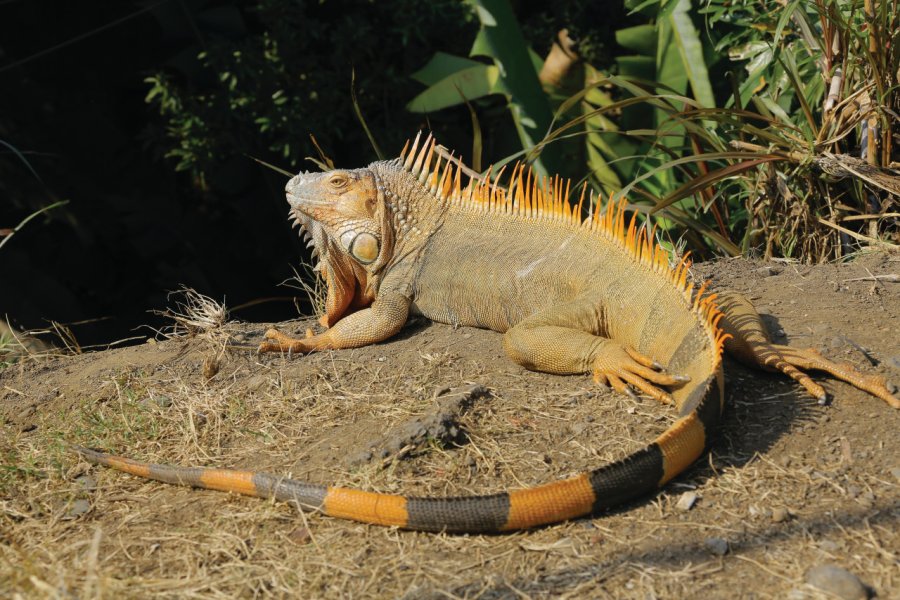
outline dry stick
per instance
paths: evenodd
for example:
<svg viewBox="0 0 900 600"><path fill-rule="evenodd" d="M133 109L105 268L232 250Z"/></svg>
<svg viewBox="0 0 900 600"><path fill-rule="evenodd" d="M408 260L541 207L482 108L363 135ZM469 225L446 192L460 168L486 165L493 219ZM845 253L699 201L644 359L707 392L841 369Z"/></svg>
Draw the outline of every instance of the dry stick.
<svg viewBox="0 0 900 600"><path fill-rule="evenodd" d="M832 110L839 97L839 93L842 82L843 76L842 68L839 65L835 70L831 83L828 95L824 107L824 112L828 112Z"/></svg>
<svg viewBox="0 0 900 600"><path fill-rule="evenodd" d="M866 121L867 133L867 138L866 159L869 164L877 166L879 161L876 152L877 149L875 136L878 122L878 117L872 109ZM875 24L875 16L873 0L865 0L864 5L865 19L867 23L867 35L869 43L869 50L873 61L876 60L877 50L877 38Z"/></svg>
<svg viewBox="0 0 900 600"><path fill-rule="evenodd" d="M868 214L848 216L842 218L842 221L850 221L861 220L876 219L896 217L900 217L900 213L896 212L887 212L889 213L877 214Z"/></svg>
<svg viewBox="0 0 900 600"><path fill-rule="evenodd" d="M842 280L842 282L867 281L879 281L896 282L900 282L900 275L896 274L892 274L876 275L871 274L866 277L861 277Z"/></svg>
<svg viewBox="0 0 900 600"><path fill-rule="evenodd" d="M835 229L859 240L864 241L870 244L878 244L896 250L900 249L900 245L893 244L879 239L863 235L843 227L825 219L819 217L818 222L827 226Z"/></svg>

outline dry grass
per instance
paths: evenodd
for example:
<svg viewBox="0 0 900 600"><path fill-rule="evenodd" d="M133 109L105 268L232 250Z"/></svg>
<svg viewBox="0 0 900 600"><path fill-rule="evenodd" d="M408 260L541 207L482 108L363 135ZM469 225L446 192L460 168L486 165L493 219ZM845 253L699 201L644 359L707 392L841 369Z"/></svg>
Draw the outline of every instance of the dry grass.
<svg viewBox="0 0 900 600"><path fill-rule="evenodd" d="M285 504L163 485L87 465L65 449L68 442L98 447L153 461L268 470L318 482L334 482L382 491L439 494L483 493L562 477L633 451L670 423L673 415L650 400L634 400L593 388L588 378L550 376L527 372L503 359L498 337L490 332L419 325L392 343L295 359L256 355L237 346L259 338L264 327L226 323L219 328L228 341L218 372L208 378L202 368L211 346L199 336L173 338L142 346L15 365L0 373L0 405L4 419L0 447L0 587L13 598L233 598L237 597L574 598L670 598L697 597L822 598L803 582L808 567L836 563L854 572L886 598L900 590L896 566L900 552L900 500L892 470L899 466L891 445L900 415L844 386L829 384L841 399L828 409L798 398L792 384L734 369L730 380L732 407L713 455L660 493L607 515L505 536L431 535L363 525L295 511ZM430 410L436 390L468 382L490 385L492 396L479 398L459 419L469 441L458 448L433 444L353 466L345 460L409 420ZM890 351L888 335L868 323L841 325L841 331L878 354ZM865 293L836 310L857 314L895 296L873 297ZM685 513L674 506L687 488L701 495L695 508ZM711 536L727 540L730 553L719 557L705 546ZM802 335L806 328L785 309L783 327ZM840 280L866 275L859 269L840 272ZM784 521L772 517L781 507L789 511ZM845 284L863 292L869 282ZM897 325L890 311L882 325ZM835 303L825 288L820 301ZM784 290L786 304L797 292Z"/></svg>

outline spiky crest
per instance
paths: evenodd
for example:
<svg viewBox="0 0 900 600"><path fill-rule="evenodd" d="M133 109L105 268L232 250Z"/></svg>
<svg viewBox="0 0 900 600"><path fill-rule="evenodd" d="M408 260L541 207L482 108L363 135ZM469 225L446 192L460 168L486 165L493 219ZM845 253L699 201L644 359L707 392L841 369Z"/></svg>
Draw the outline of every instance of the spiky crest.
<svg viewBox="0 0 900 600"><path fill-rule="evenodd" d="M716 352L720 357L725 340L730 336L719 329L718 324L723 315L715 305L716 294L706 294L707 282L695 292L693 283L687 280L691 262L687 252L675 266L670 265L668 253L655 241L655 226L648 233L646 224L637 225L637 215L633 214L626 227L626 202L623 198L616 205L608 202L603 213L598 210L601 198L583 184L577 205L570 201L571 181L558 176L538 178L534 170L518 161L513 165L506 188L499 185L506 165L492 178L493 166L489 167L484 177L469 176L467 186L462 186L463 164L438 145L430 133L419 148L421 131L410 145L408 141L401 154L399 164L429 190L442 203L453 204L483 214L505 214L547 223L560 223L587 230L616 244L640 264L665 277L682 293L694 312L712 327ZM586 195L589 208L589 215L582 220L582 211Z"/></svg>

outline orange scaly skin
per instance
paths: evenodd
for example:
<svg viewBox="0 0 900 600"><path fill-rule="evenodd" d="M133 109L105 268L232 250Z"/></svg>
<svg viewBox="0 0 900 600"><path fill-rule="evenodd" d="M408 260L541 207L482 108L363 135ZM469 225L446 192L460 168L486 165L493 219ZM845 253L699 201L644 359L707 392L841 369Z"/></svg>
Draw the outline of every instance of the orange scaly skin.
<svg viewBox="0 0 900 600"><path fill-rule="evenodd" d="M259 351L299 353L357 347L383 341L401 329L412 312L445 323L483 327L502 332L504 349L513 360L527 368L554 373L593 373L594 379L624 393L640 392L676 406L681 416L670 428L642 450L616 462L579 475L532 488L482 496L418 498L315 485L264 473L149 464L81 448L77 449L89 461L158 481L291 501L299 507L362 522L431 531L487 532L523 529L582 516L650 492L678 475L702 454L723 407L722 348L752 366L787 373L819 399L826 394L802 369L819 369L848 382L898 408L900 404L881 377L830 362L815 351L772 345L752 305L735 293L708 294L688 281L689 261L670 267L667 254L654 243L654 236L632 218L626 226L624 203L581 220L584 192L577 206L569 203L569 184L557 178L541 180L521 166L514 167L506 190L487 180L472 180L462 187L462 168L439 154L430 136L419 150L420 137L398 160L371 164L367 169L298 175L286 185L292 216L312 240L328 290L322 333L299 340L270 329Z"/></svg>

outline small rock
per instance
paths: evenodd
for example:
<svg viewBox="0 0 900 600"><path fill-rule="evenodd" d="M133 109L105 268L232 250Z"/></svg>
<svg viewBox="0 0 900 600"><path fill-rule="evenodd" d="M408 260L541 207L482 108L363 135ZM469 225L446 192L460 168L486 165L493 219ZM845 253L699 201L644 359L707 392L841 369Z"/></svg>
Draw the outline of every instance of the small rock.
<svg viewBox="0 0 900 600"><path fill-rule="evenodd" d="M784 522L790 519L791 515L789 509L782 507L777 507L772 510L771 518L773 522L778 523Z"/></svg>
<svg viewBox="0 0 900 600"><path fill-rule="evenodd" d="M76 499L70 506L63 518L67 520L74 519L85 514L91 510L91 503L86 499Z"/></svg>
<svg viewBox="0 0 900 600"><path fill-rule="evenodd" d="M839 552L841 548L839 544L831 540L821 540L818 544L819 548L823 551L831 553Z"/></svg>
<svg viewBox="0 0 900 600"><path fill-rule="evenodd" d="M886 359L886 363L893 368L900 369L900 355L892 356Z"/></svg>
<svg viewBox="0 0 900 600"><path fill-rule="evenodd" d="M870 596L867 588L856 575L840 567L829 565L820 565L809 570L806 575L806 583L816 588L843 600L867 600Z"/></svg>
<svg viewBox="0 0 900 600"><path fill-rule="evenodd" d="M890 473L892 474L894 478L898 480L899 483L900 481L900 467L896 467L892 469L891 469Z"/></svg>
<svg viewBox="0 0 900 600"><path fill-rule="evenodd" d="M757 269L756 270L757 273L765 277L777 275L780 273L780 270L774 267L770 266L764 266Z"/></svg>
<svg viewBox="0 0 900 600"><path fill-rule="evenodd" d="M728 543L725 539L717 537L709 537L704 542L705 547L712 553L718 556L724 556L728 551Z"/></svg>
<svg viewBox="0 0 900 600"><path fill-rule="evenodd" d="M204 360L202 366L202 371L204 378L208 380L214 377L220 371L220 363L216 356L207 356Z"/></svg>
<svg viewBox="0 0 900 600"><path fill-rule="evenodd" d="M96 480L92 477L88 475L83 475L76 478L75 481L83 491L91 491L96 489L97 485Z"/></svg>
<svg viewBox="0 0 900 600"><path fill-rule="evenodd" d="M161 408L167 408L171 406L173 402L171 398L165 395L157 395L152 398L153 403L157 406Z"/></svg>
<svg viewBox="0 0 900 600"><path fill-rule="evenodd" d="M837 336L831 338L828 343L829 347L833 349L837 349L842 348L847 345L846 339L841 336Z"/></svg>
<svg viewBox="0 0 900 600"><path fill-rule="evenodd" d="M691 510L697 501L699 497L697 493L692 491L688 491L683 493L680 497L676 504L676 508L681 511L685 512Z"/></svg>
<svg viewBox="0 0 900 600"><path fill-rule="evenodd" d="M30 405L21 411L15 416L16 420L24 420L33 415L36 411L36 405Z"/></svg>
<svg viewBox="0 0 900 600"><path fill-rule="evenodd" d="M288 539L292 542L299 545L304 545L310 542L312 539L311 533L307 527L300 526L291 531L288 535Z"/></svg>

